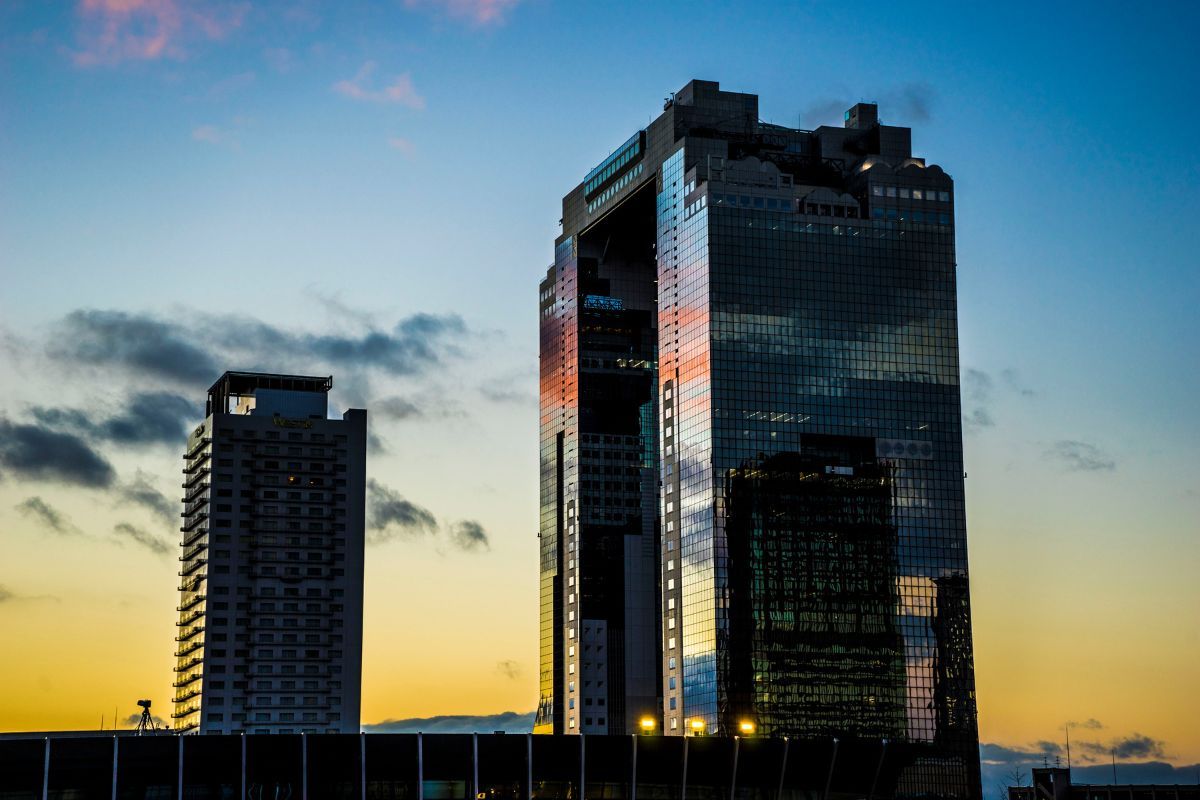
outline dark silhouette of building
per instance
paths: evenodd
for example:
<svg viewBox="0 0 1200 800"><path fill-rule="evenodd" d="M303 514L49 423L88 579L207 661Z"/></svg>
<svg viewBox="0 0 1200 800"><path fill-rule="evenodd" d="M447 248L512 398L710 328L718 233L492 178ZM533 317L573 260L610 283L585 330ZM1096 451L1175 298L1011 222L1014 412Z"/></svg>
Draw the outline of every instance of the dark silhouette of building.
<svg viewBox="0 0 1200 800"><path fill-rule="evenodd" d="M114 736L83 738L40 738L0 735L0 796L7 798L271 798L277 800L398 800L425 797L440 800L577 800L587 798L666 800L887 800L917 796L902 789L911 765L936 753L937 746L861 740L581 735L577 736L501 734L296 734L269 736ZM1169 800L1197 800L1193 794Z"/></svg>
<svg viewBox="0 0 1200 800"><path fill-rule="evenodd" d="M1008 787L1008 800L1200 800L1200 785L1143 784L1080 784L1072 782L1070 768L1048 767L1032 769L1032 786Z"/></svg>
<svg viewBox="0 0 1200 800"><path fill-rule="evenodd" d="M563 198L562 232L541 288L541 676L537 731L628 733L659 694L651 722L668 734L761 732L778 736L824 735L938 743L943 748L921 765L928 785L979 788L963 483L952 180L942 169L912 155L910 129L881 124L874 104L859 103L847 112L845 126L800 130L761 122L756 95L722 91L714 82L693 81L666 101L662 114L618 148Z"/></svg>
<svg viewBox="0 0 1200 800"><path fill-rule="evenodd" d="M209 389L205 420L191 433L185 454L180 599L172 719L178 732L227 733L358 732L360 721L366 433L366 411L351 409L340 419L327 419L331 378L227 372Z"/></svg>

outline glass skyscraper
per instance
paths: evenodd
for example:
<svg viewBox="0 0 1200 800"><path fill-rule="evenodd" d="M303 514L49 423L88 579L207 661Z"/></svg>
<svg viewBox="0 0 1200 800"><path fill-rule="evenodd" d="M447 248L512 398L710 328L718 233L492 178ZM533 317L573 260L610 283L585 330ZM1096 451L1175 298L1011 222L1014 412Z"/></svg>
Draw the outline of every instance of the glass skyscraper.
<svg viewBox="0 0 1200 800"><path fill-rule="evenodd" d="M844 126L805 131L760 122L757 96L723 91L714 82L693 81L665 102L663 113L594 169L563 200L563 230L541 289L541 690L538 731L629 732L647 715L667 734L731 734L752 730L767 736L833 736L936 743L947 756L914 766L910 781L977 796L979 781L963 484L952 180L942 169L912 155L910 129L879 124L876 105L859 103L847 112Z"/></svg>

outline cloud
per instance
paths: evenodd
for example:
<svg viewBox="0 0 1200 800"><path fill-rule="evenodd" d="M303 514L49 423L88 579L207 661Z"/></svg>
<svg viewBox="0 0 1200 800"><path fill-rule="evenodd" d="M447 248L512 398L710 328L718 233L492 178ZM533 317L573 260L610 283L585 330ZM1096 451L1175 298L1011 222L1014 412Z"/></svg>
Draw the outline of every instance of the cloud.
<svg viewBox="0 0 1200 800"><path fill-rule="evenodd" d="M417 397L396 395L372 401L367 404L373 413L383 418L396 421L406 421L434 417L464 417L466 412L439 393L435 395Z"/></svg>
<svg viewBox="0 0 1200 800"><path fill-rule="evenodd" d="M441 529L435 516L431 511L402 497L399 493L373 479L367 479L367 513L368 543L374 545L386 543L399 538L409 539L438 534ZM489 537L481 524L473 520L459 520L449 525L446 531L450 544L463 551L470 552L490 549Z"/></svg>
<svg viewBox="0 0 1200 800"><path fill-rule="evenodd" d="M430 511L407 500L393 490L370 478L367 483L367 524L369 531L368 537L372 544L381 544L397 538L410 538L437 533L437 520Z"/></svg>
<svg viewBox="0 0 1200 800"><path fill-rule="evenodd" d="M122 367L144 379L156 378L205 388L231 365L276 371L289 365L309 373L316 364L344 369L369 368L394 376L414 375L461 352L456 340L467 334L466 326L458 315L415 314L400 320L389 330L372 326L357 335L324 334L290 331L250 317L189 312L169 321L146 314L87 309L72 312L57 323L54 340L47 351L53 359L75 366Z"/></svg>
<svg viewBox="0 0 1200 800"><path fill-rule="evenodd" d="M853 104L839 98L826 98L810 103L801 114L803 124L814 127L824 124L841 125L843 120L843 113Z"/></svg>
<svg viewBox="0 0 1200 800"><path fill-rule="evenodd" d="M0 584L0 603L2 603L15 599L16 595L4 586Z"/></svg>
<svg viewBox="0 0 1200 800"><path fill-rule="evenodd" d="M1081 721L1071 721L1066 723L1069 728L1078 728L1096 730L1102 729L1105 727L1103 723L1094 718L1088 718L1087 720Z"/></svg>
<svg viewBox="0 0 1200 800"><path fill-rule="evenodd" d="M989 411L984 408L976 408L968 414L964 414L963 419L964 428L969 432L976 432L981 429L994 426L994 422Z"/></svg>
<svg viewBox="0 0 1200 800"><path fill-rule="evenodd" d="M1078 742L1078 747L1084 751L1093 755L1107 756L1111 754L1120 759L1132 759L1165 758L1164 742L1136 732L1131 735L1117 738L1107 743L1084 741Z"/></svg>
<svg viewBox="0 0 1200 800"><path fill-rule="evenodd" d="M393 136L388 139L388 146L399 151L404 155L410 157L415 154L415 146L411 140L397 136Z"/></svg>
<svg viewBox="0 0 1200 800"><path fill-rule="evenodd" d="M189 383L215 380L222 371L209 352L198 346L185 327L176 322L165 322L146 315L116 311L86 310L73 311L60 321L54 342L48 350L51 357L65 361L99 366L118 364L147 375Z"/></svg>
<svg viewBox="0 0 1200 800"><path fill-rule="evenodd" d="M333 91L355 100L402 105L415 110L423 110L426 104L424 98L417 92L409 72L402 73L394 77L391 83L378 89L370 89L367 85L377 66L375 62L367 61L363 65L352 79L339 81L333 85Z"/></svg>
<svg viewBox="0 0 1200 800"><path fill-rule="evenodd" d="M201 417L201 409L183 396L171 392L153 391L137 394L123 404L120 412L99 421L93 421L84 410L69 408L36 406L31 409L32 416L43 425L58 429L67 429L98 440L134 446L161 444L176 448L183 446L192 423Z"/></svg>
<svg viewBox="0 0 1200 800"><path fill-rule="evenodd" d="M410 9L429 10L445 15L453 19L462 20L478 27L503 24L509 12L519 4L520 0L405 0L405 6Z"/></svg>
<svg viewBox="0 0 1200 800"><path fill-rule="evenodd" d="M992 743L980 743L980 755L982 763L986 765L1005 765L1031 763L1041 764L1045 758L1052 758L1061 754L1062 748L1056 743L1044 741L1040 741L1032 748L1011 747Z"/></svg>
<svg viewBox="0 0 1200 800"><path fill-rule="evenodd" d="M22 515L35 519L47 528L60 535L79 535L83 533L64 514L37 496L32 496L23 501L15 507Z"/></svg>
<svg viewBox="0 0 1200 800"><path fill-rule="evenodd" d="M178 505L151 484L151 475L138 470L133 480L120 487L119 492L120 499L143 507L149 510L168 526L173 527L178 519L180 510Z"/></svg>
<svg viewBox="0 0 1200 800"><path fill-rule="evenodd" d="M263 58L271 69L280 74L285 74L293 70L296 65L295 57L290 49L282 47L270 47L263 50Z"/></svg>
<svg viewBox="0 0 1200 800"><path fill-rule="evenodd" d="M1060 440L1045 451L1044 456L1049 459L1056 461L1069 471L1083 471L1087 472L1112 471L1116 470L1116 462L1108 454L1091 444L1084 442L1072 440Z"/></svg>
<svg viewBox="0 0 1200 800"><path fill-rule="evenodd" d="M424 416L424 410L410 399L398 396L394 396L375 401L371 405L371 411L377 415L396 420L406 420Z"/></svg>
<svg viewBox="0 0 1200 800"><path fill-rule="evenodd" d="M141 713L136 713L130 715L122 720L123 724L129 728L136 728L141 720ZM161 728L165 729L171 727L163 719L155 715L151 715L151 719L155 728Z"/></svg>
<svg viewBox="0 0 1200 800"><path fill-rule="evenodd" d="M116 475L111 465L78 436L48 429L40 425L16 424L0 416L0 466L22 478L42 480L95 488L103 488L114 484Z"/></svg>
<svg viewBox="0 0 1200 800"><path fill-rule="evenodd" d="M509 388L503 388L489 385L480 388L481 395L486 399L493 402L506 404L525 405L537 403L537 397L530 392Z"/></svg>
<svg viewBox="0 0 1200 800"><path fill-rule="evenodd" d="M1018 371L1012 368L1007 368L1001 371L1002 379L1008 388L1026 397L1033 397L1036 393L1034 390L1023 384L1020 378Z"/></svg>
<svg viewBox="0 0 1200 800"><path fill-rule="evenodd" d="M885 99L885 108L891 107L895 108L905 124L924 123L931 120L936 97L932 87L924 83L908 83L893 90Z"/></svg>
<svg viewBox="0 0 1200 800"><path fill-rule="evenodd" d="M460 520L451 524L449 528L449 538L452 544L465 551L474 551L490 549L489 537L478 521L470 520Z"/></svg>
<svg viewBox="0 0 1200 800"><path fill-rule="evenodd" d="M510 679L518 679L521 675L521 668L518 662L511 660L502 660L497 662L496 667L497 672Z"/></svg>
<svg viewBox="0 0 1200 800"><path fill-rule="evenodd" d="M526 713L509 712L490 715L445 715L423 718L388 719L378 723L362 725L362 730L367 733L468 733L502 731L509 733L528 733L532 731L535 713L531 711Z"/></svg>
<svg viewBox="0 0 1200 800"><path fill-rule="evenodd" d="M73 54L73 61L80 66L112 65L125 61L152 61L167 57L179 59L185 56L185 43L194 38L220 39L240 25L248 8L247 4L169 0L81 0L78 4L78 49Z"/></svg>
<svg viewBox="0 0 1200 800"><path fill-rule="evenodd" d="M156 555L163 556L169 555L174 549L168 543L151 533L126 522L122 522L115 525L113 531L117 538L118 544L128 540L136 545L144 548Z"/></svg>

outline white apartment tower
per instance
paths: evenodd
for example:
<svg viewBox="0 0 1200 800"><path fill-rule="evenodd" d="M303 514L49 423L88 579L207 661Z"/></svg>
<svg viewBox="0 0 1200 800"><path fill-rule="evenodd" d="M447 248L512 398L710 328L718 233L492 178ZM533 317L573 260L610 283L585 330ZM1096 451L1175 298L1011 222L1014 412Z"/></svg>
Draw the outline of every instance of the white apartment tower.
<svg viewBox="0 0 1200 800"><path fill-rule="evenodd" d="M366 410L350 409L339 419L328 418L328 395L333 378L227 372L209 389L205 420L191 433L184 456L181 575L173 721L176 732L239 733L359 732L360 718L365 492Z"/></svg>

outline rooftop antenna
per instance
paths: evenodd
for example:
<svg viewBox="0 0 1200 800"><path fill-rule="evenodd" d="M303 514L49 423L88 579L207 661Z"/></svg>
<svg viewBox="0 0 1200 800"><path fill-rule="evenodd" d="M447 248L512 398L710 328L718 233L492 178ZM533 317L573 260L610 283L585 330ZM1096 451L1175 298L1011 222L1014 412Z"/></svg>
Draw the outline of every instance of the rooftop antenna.
<svg viewBox="0 0 1200 800"><path fill-rule="evenodd" d="M137 735L153 734L156 730L155 724L151 716L150 711L152 701L148 699L137 700L137 705L142 708L142 714L136 727Z"/></svg>
<svg viewBox="0 0 1200 800"><path fill-rule="evenodd" d="M1117 783L1117 769L1115 757L1115 748L1110 751L1112 756L1113 778L1113 784L1116 785Z"/></svg>
<svg viewBox="0 0 1200 800"><path fill-rule="evenodd" d="M1070 754L1069 727L1070 723L1064 724L1064 728L1066 739L1066 747L1067 769L1070 770L1071 766Z"/></svg>

